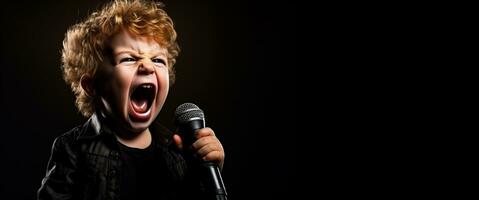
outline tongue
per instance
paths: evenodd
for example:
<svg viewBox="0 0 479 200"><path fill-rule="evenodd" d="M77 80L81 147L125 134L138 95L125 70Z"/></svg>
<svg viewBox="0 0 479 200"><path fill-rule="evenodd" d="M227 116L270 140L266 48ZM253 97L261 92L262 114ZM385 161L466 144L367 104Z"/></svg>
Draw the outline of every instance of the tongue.
<svg viewBox="0 0 479 200"><path fill-rule="evenodd" d="M146 100L133 100L132 102L133 108L136 112L141 113L143 113L147 111L148 103L148 101Z"/></svg>

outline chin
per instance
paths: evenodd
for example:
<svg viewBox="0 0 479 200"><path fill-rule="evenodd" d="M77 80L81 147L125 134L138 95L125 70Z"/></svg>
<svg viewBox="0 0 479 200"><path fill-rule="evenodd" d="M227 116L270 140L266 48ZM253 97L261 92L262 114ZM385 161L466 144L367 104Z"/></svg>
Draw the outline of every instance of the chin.
<svg viewBox="0 0 479 200"><path fill-rule="evenodd" d="M140 133L146 130L150 126L151 122L145 122L141 123L131 122L130 120L129 125L130 132L131 131L136 133Z"/></svg>

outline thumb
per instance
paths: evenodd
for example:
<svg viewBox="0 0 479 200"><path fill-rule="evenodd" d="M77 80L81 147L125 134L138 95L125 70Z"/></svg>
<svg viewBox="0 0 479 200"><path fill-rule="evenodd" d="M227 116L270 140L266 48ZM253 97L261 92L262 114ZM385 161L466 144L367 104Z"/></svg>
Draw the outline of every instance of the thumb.
<svg viewBox="0 0 479 200"><path fill-rule="evenodd" d="M182 140L180 136L176 134L174 134L173 137L174 142L178 148L178 149L182 150L183 149L183 145Z"/></svg>

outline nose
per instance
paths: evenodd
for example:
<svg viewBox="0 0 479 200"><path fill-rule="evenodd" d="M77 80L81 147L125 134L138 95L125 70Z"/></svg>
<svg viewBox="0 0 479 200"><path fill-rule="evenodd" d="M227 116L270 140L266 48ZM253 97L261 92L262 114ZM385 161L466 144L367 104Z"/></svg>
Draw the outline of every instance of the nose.
<svg viewBox="0 0 479 200"><path fill-rule="evenodd" d="M154 72L154 65L151 61L143 60L142 60L139 65L139 66L138 70L139 74L150 74Z"/></svg>

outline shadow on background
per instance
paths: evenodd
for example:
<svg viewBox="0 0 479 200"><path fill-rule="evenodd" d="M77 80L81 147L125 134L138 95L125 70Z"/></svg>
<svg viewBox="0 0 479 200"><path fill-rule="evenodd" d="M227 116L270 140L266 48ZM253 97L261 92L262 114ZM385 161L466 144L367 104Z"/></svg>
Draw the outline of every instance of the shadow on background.
<svg viewBox="0 0 479 200"><path fill-rule="evenodd" d="M164 108L160 114L160 121L172 129L173 110L181 103L193 102L205 111L207 124L214 129L224 146L226 153L226 159L223 177L231 199L282 199L293 194L295 181L297 132L296 127L296 83L297 79L296 30L295 8L286 2L262 3L251 1L244 2L182 1L163 1L166 5L165 9L174 21L182 50L176 64L177 82L172 88ZM20 1L1 8L2 21L0 62L1 70L1 138L0 147L2 179L0 186L2 197L13 199L33 199L44 175L53 139L77 125L85 121L74 106L74 96L62 79L60 67L60 54L62 41L67 28L79 21L101 5L99 1L45 1L30 3Z"/></svg>

